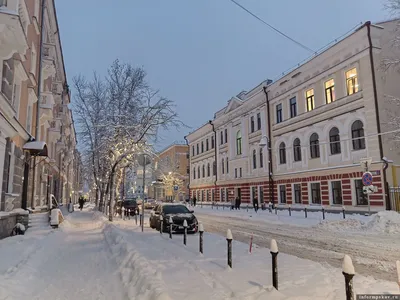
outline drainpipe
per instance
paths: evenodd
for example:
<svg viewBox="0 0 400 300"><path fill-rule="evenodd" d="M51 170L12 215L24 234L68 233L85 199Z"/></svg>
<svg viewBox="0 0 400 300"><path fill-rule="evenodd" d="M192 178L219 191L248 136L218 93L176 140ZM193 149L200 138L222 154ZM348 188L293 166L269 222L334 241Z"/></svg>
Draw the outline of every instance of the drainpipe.
<svg viewBox="0 0 400 300"><path fill-rule="evenodd" d="M41 90L42 72L43 50L44 30L44 26L45 4L45 0L42 0L41 3L42 7L41 12L40 37L39 54L39 63L38 84L38 88L37 95L38 99L37 102L35 132L35 140L37 141L39 140L40 116L40 104ZM32 189L31 208L34 209L35 182L36 166L36 156L34 156L33 166L32 171L33 171L32 178Z"/></svg>
<svg viewBox="0 0 400 300"><path fill-rule="evenodd" d="M214 190L214 195L215 195L217 187L217 182L218 178L217 165L218 165L217 160L217 139L215 127L212 121L213 120L209 120L209 124L212 126L212 130L214 133L214 154L215 160L214 158L213 173L215 167L215 173ZM214 200L215 202L215 198L214 196Z"/></svg>
<svg viewBox="0 0 400 300"><path fill-rule="evenodd" d="M187 136L184 136L185 142L186 140L186 145L188 146L189 160L188 158L189 162L189 168L188 185L187 187L188 191L188 195L189 199L191 198L190 187L191 172L189 171L191 171L190 160L191 155L190 154L190 148L187 138Z"/></svg>
<svg viewBox="0 0 400 300"><path fill-rule="evenodd" d="M268 98L268 92L266 87L264 85L263 90L264 91L266 98L267 115L268 127L268 146L267 144L268 150L268 156L269 172L268 176L269 180L269 195L270 201L274 204L275 204L274 197L274 186L273 173L272 158L272 154L271 133L271 127L270 114L270 110Z"/></svg>
<svg viewBox="0 0 400 300"><path fill-rule="evenodd" d="M371 34L371 22L369 21L365 23L367 28L367 32L369 44L369 51L371 71L372 76L373 86L374 101L376 118L377 123L378 139L379 149L381 160L384 156L383 151L383 146L381 132L381 128L379 112L378 99L377 92L376 77L374 64L373 49ZM383 168L383 184L384 198L386 205L386 210L391 210L391 203L388 194L387 172L386 171L387 168Z"/></svg>

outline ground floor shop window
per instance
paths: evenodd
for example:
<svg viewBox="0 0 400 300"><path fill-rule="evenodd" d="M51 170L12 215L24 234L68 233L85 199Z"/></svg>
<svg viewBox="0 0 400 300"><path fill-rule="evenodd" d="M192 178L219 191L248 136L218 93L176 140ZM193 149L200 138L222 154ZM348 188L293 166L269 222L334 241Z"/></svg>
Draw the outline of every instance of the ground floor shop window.
<svg viewBox="0 0 400 300"><path fill-rule="evenodd" d="M301 202L301 184L294 184L293 189L294 187L294 203L296 203L300 204Z"/></svg>
<svg viewBox="0 0 400 300"><path fill-rule="evenodd" d="M342 203L342 190L341 181L334 181L332 182L331 183L331 187L332 203L335 205L341 205Z"/></svg>
<svg viewBox="0 0 400 300"><path fill-rule="evenodd" d="M320 187L320 183L312 183L310 184L311 190L311 203L314 204L321 204L321 196Z"/></svg>
<svg viewBox="0 0 400 300"><path fill-rule="evenodd" d="M363 184L361 179L356 179L358 180L354 180L355 187L356 201L356 205L368 205L368 201L367 196L363 191Z"/></svg>
<svg viewBox="0 0 400 300"><path fill-rule="evenodd" d="M261 186L259 186L259 199L260 203L264 203L264 194L263 187Z"/></svg>
<svg viewBox="0 0 400 300"><path fill-rule="evenodd" d="M280 203L285 204L286 204L286 186L284 185L280 185L279 188Z"/></svg>

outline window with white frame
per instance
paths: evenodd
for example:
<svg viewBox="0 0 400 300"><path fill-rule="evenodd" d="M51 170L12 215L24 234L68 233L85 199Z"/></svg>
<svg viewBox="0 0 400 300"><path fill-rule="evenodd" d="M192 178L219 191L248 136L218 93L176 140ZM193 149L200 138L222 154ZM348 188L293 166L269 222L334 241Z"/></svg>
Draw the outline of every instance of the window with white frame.
<svg viewBox="0 0 400 300"><path fill-rule="evenodd" d="M335 79L331 79L325 82L325 91L326 103L328 104L335 101L335 92L334 85L335 87L334 80Z"/></svg>
<svg viewBox="0 0 400 300"><path fill-rule="evenodd" d="M293 143L293 147L294 159L295 162L301 161L302 157L301 152L301 143L299 138L296 138Z"/></svg>
<svg viewBox="0 0 400 300"><path fill-rule="evenodd" d="M9 154L8 152L8 157L7 176L6 181L7 179L6 188L6 193L12 194L13 190L14 176L15 158L14 152L15 148L15 144L13 143L11 143L11 148Z"/></svg>
<svg viewBox="0 0 400 300"><path fill-rule="evenodd" d="M310 184L310 189L311 203L314 204L321 204L321 196L320 183L318 182L314 182Z"/></svg>
<svg viewBox="0 0 400 300"><path fill-rule="evenodd" d="M357 69L355 68L352 69L346 72L346 81L347 91L347 95L351 95L358 92L359 91L359 87L357 73Z"/></svg>
<svg viewBox="0 0 400 300"><path fill-rule="evenodd" d="M334 127L330 130L329 135L330 147L330 151L332 155L339 154L341 153L340 137L338 128L336 127Z"/></svg>
<svg viewBox="0 0 400 300"><path fill-rule="evenodd" d="M307 112L314 110L315 106L314 95L314 89L311 89L306 91L306 104Z"/></svg>
<svg viewBox="0 0 400 300"><path fill-rule="evenodd" d="M25 127L28 133L29 132L31 135L32 131L31 133L32 127L32 105L30 104L28 104L27 110L27 114L26 127Z"/></svg>
<svg viewBox="0 0 400 300"><path fill-rule="evenodd" d="M341 181L331 181L331 194L332 204L335 205L341 205L342 203L342 188Z"/></svg>
<svg viewBox="0 0 400 300"><path fill-rule="evenodd" d="M255 125L254 116L251 116L250 121L250 131L252 134L255 130Z"/></svg>
<svg viewBox="0 0 400 300"><path fill-rule="evenodd" d="M293 184L294 203L299 204L301 204L301 184Z"/></svg>
<svg viewBox="0 0 400 300"><path fill-rule="evenodd" d="M259 163L261 169L262 167L263 169L264 161L263 154L263 150L264 149L260 148L259 153L260 165Z"/></svg>
<svg viewBox="0 0 400 300"><path fill-rule="evenodd" d="M279 185L279 200L281 204L286 204L287 200L286 199L286 185Z"/></svg>
<svg viewBox="0 0 400 300"><path fill-rule="evenodd" d="M255 148L253 151L252 157L253 165L253 169L256 169L257 167L257 154Z"/></svg>

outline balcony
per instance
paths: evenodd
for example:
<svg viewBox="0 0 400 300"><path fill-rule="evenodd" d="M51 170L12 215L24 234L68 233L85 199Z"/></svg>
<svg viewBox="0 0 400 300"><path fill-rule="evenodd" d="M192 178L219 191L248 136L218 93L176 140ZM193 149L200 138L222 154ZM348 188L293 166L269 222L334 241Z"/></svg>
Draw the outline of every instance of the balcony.
<svg viewBox="0 0 400 300"><path fill-rule="evenodd" d="M25 1L11 0L0 0L0 57L4 59L8 59L12 57L13 54L17 52L23 56L28 48L28 45L25 33L27 29L27 24L29 24L29 17L27 9L25 5Z"/></svg>

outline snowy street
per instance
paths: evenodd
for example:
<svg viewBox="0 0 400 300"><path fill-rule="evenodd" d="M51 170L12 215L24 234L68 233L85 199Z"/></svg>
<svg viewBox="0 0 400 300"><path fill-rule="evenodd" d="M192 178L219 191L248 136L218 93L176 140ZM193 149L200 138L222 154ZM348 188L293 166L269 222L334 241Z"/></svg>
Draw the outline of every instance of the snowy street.
<svg viewBox="0 0 400 300"><path fill-rule="evenodd" d="M111 259L110 249L104 238L102 230L102 223L96 222L92 219L92 212L80 212L69 215L73 225L69 227L64 226L63 230L52 230L46 223L46 214L39 214L34 216L37 223L28 231L26 236L18 236L0 241L0 256L2 257L0 265L1 276L0 283L0 299L35 299L39 300L70 299L110 299L109 294L114 295L115 299L125 299L119 279L116 274L117 267Z"/></svg>
<svg viewBox="0 0 400 300"><path fill-rule="evenodd" d="M2 258L0 265L0 299L39 299L44 300L63 299L168 300L233 299L248 300L271 299L321 299L336 300L344 298L344 279L340 268L335 268L326 263L340 264L344 256L337 252L326 252L330 259L324 259L321 249L332 247L335 243L328 240L338 237L331 233L322 238L323 231L317 232L310 238L313 232L311 228L294 226L279 226L258 221L246 221L247 226L243 226L243 218L221 218L208 211L196 208L197 215L205 223L204 254L199 254L199 234L192 234L187 236L187 246L183 245L183 234L173 234L172 240L167 233L162 234L149 228L146 216L144 233L134 219L124 220L117 216L111 224L105 216L87 207L83 210L68 214L59 229L52 229L48 226L46 214L32 214L32 226L24 236L17 236L0 241L0 254ZM393 272L370 274L376 270L366 271L367 266L358 262L355 266L357 272L354 283L356 293L395 293L399 290ZM371 238L362 245L358 239L349 242L343 238L337 251L353 251L346 253L354 258L368 254L371 259L378 257ZM268 248L270 237L277 237L279 249L279 292L271 287L271 256ZM225 228L233 228L233 269L227 267ZM248 244L250 231L254 231L254 246L250 254ZM389 267L389 262L395 256L386 248L382 255L387 255L385 262ZM209 231L217 231L224 236L213 234ZM302 259L295 256L308 258L318 262ZM362 271L372 276L361 276ZM371 247L367 252L361 247ZM386 281L372 277L391 279ZM394 248L398 244L387 244Z"/></svg>
<svg viewBox="0 0 400 300"><path fill-rule="evenodd" d="M322 263L326 262L335 267L341 267L343 255L348 254L352 256L357 271L361 274L387 280L393 280L396 270L394 262L399 259L400 247L400 219L397 224L387 221L389 225L397 225L397 233L389 234L382 232L385 228L380 231L364 230L366 231L352 230L351 226L356 227L358 219L366 220L366 217L348 215L347 220L340 220L341 214L327 214L327 220L332 216L338 220L328 221L324 224L320 224L320 216L316 217L316 213L309 213L308 219L304 218L303 214L299 212L293 212L290 218L287 212L280 211L277 216L266 211L259 211L257 215L252 210L247 211L212 210L208 207L196 207L195 212L199 219L204 225L208 232L224 235L227 229L231 229L237 240L248 243L252 232L254 243L264 247L269 247L270 239L275 239L279 242L281 251L288 254ZM379 225L387 225L372 218Z"/></svg>

